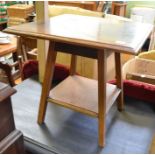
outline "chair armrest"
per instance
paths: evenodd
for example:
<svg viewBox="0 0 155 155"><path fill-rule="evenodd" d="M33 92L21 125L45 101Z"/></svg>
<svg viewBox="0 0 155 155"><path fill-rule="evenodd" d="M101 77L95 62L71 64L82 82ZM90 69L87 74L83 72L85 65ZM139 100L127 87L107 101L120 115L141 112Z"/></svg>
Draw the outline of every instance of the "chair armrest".
<svg viewBox="0 0 155 155"><path fill-rule="evenodd" d="M19 63L17 60L16 62L15 62L11 64L8 65L12 68L20 64Z"/></svg>
<svg viewBox="0 0 155 155"><path fill-rule="evenodd" d="M9 82L12 87L15 85L14 80L12 74L12 69L9 64L5 64L1 62L0 63L0 68L5 71L6 75L7 75L8 79Z"/></svg>
<svg viewBox="0 0 155 155"><path fill-rule="evenodd" d="M37 54L38 56L37 52L38 52L37 48L36 48L32 50L28 52L27 52L29 60L30 59L38 60L37 59Z"/></svg>

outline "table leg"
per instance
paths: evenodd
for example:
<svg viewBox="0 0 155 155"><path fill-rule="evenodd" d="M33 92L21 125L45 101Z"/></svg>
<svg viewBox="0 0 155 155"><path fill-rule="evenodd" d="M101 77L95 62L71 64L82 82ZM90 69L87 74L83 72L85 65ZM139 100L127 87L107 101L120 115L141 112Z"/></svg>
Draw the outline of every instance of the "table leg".
<svg viewBox="0 0 155 155"><path fill-rule="evenodd" d="M121 54L119 53L115 53L115 63L116 77L116 81L117 87L121 89L121 92L117 99L117 104L118 102L117 106L119 111L122 111L124 107L124 103L123 90L123 86L122 75L122 71L121 67L122 69L121 60Z"/></svg>
<svg viewBox="0 0 155 155"><path fill-rule="evenodd" d="M52 82L54 71L55 64L57 52L53 49L55 49L55 44L54 42L50 42L47 58L46 65L45 73L43 83L41 96L39 109L38 118L38 123L41 124L44 122L45 115L47 106L47 98L49 94L49 92L51 88Z"/></svg>
<svg viewBox="0 0 155 155"><path fill-rule="evenodd" d="M105 132L106 116L106 72L107 66L106 51L98 51L98 130L99 142L99 146L104 147L105 143Z"/></svg>
<svg viewBox="0 0 155 155"><path fill-rule="evenodd" d="M71 59L70 71L70 75L75 75L76 73L76 68L77 60L77 56L72 54Z"/></svg>

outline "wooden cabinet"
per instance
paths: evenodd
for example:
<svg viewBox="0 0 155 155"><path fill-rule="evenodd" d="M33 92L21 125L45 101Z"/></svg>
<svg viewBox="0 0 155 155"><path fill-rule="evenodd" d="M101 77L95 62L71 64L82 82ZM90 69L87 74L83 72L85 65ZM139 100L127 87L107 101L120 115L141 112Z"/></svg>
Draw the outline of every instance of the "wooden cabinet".
<svg viewBox="0 0 155 155"><path fill-rule="evenodd" d="M0 83L0 123L0 153L5 153L9 154L16 153L24 153L23 135L22 134L20 131L16 130L14 120L10 96L16 92L14 89L7 85L2 83Z"/></svg>

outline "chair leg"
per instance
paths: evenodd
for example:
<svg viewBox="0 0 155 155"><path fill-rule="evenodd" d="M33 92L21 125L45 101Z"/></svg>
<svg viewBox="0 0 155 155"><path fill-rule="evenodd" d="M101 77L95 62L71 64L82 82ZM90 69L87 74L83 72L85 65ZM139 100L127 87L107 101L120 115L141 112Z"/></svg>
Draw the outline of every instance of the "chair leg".
<svg viewBox="0 0 155 155"><path fill-rule="evenodd" d="M98 128L99 142L99 146L104 147L105 143L105 133L106 117L106 73L107 65L106 52L104 51L98 51Z"/></svg>
<svg viewBox="0 0 155 155"><path fill-rule="evenodd" d="M55 44L54 42L50 42L49 49L47 57L46 66L44 78L43 83L41 96L39 109L38 118L38 123L41 124L44 122L46 112L47 104L47 98L49 94L49 92L51 88L54 72L55 63L56 59L57 52L53 49L55 49Z"/></svg>
<svg viewBox="0 0 155 155"><path fill-rule="evenodd" d="M122 69L121 60L121 54L120 53L116 53L115 51L115 63L116 77L116 81L117 87L121 89L121 92L117 99L117 104L118 102L117 106L119 111L122 111L124 108L124 104L123 89L123 85L122 76L122 72L121 67Z"/></svg>

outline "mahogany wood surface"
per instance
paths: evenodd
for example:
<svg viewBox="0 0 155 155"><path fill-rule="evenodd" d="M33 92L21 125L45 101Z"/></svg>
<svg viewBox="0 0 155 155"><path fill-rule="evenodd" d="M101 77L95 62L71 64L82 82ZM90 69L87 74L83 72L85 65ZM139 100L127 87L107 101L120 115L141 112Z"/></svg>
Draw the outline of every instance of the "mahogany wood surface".
<svg viewBox="0 0 155 155"><path fill-rule="evenodd" d="M118 52L133 54L137 54L143 44L150 34L153 28L153 26L149 24L135 23L135 22L118 19L112 20L104 18L91 17L85 16L66 14L67 15L62 15L54 17L44 23L39 23L35 22L23 24L19 26L8 27L5 31L6 32L18 35L26 36L30 36L36 38L44 39L48 40L52 40L60 42L74 44L93 48L102 49L104 48L116 50Z"/></svg>
<svg viewBox="0 0 155 155"><path fill-rule="evenodd" d="M26 152L24 150L23 136L21 132L15 129L15 125L14 120L12 107L11 102L11 98L10 98L16 91L16 90L7 85L0 82L0 153L9 153L7 154L16 153L22 153Z"/></svg>
<svg viewBox="0 0 155 155"><path fill-rule="evenodd" d="M12 132L5 138L0 142L0 153L7 154L23 154L25 149L24 146L23 135L20 131L16 130L15 130Z"/></svg>

